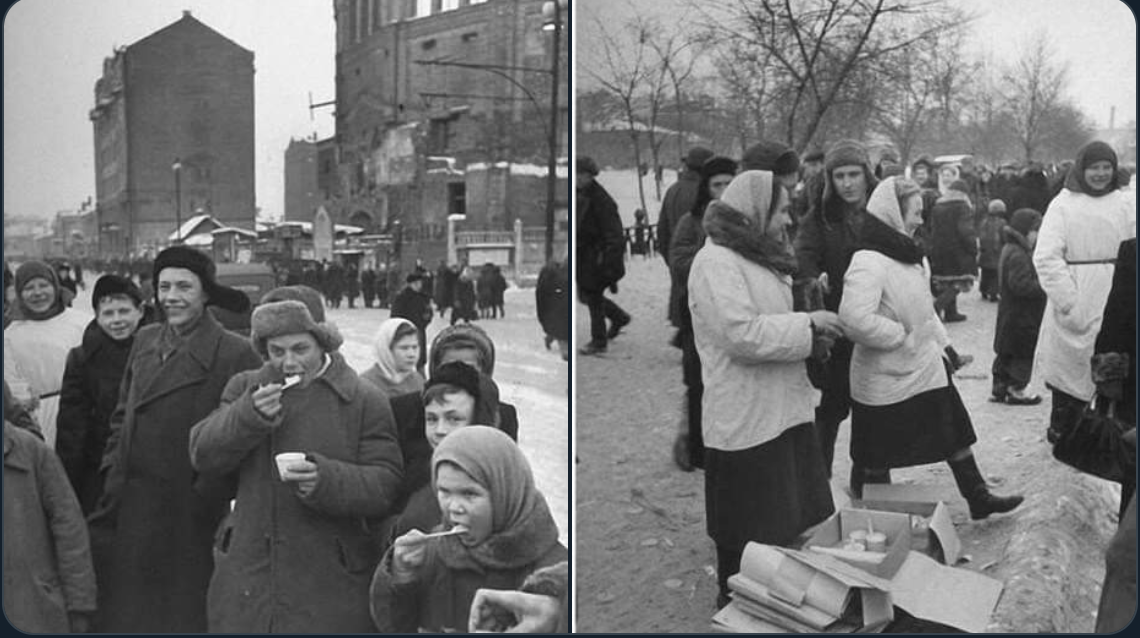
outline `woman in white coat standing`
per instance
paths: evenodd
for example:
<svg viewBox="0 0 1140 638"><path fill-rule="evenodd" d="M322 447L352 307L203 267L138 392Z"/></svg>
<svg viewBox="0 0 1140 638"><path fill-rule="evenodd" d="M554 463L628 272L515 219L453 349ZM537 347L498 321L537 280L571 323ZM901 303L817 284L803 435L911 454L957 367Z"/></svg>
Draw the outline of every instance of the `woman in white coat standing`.
<svg viewBox="0 0 1140 638"><path fill-rule="evenodd" d="M808 380L805 361L816 347L824 347L839 331L837 316L831 311L793 312L792 275L797 267L785 231L791 221L789 193L767 171L747 171L736 176L719 199L711 202L702 221L709 238L693 260L687 284L694 337L705 387L702 403L702 430L705 446L705 486L707 531L716 544L718 564L719 607L728 603L728 577L738 572L743 548L750 541L787 546L809 527L826 519L834 510L827 469L813 421L819 394Z"/></svg>
<svg viewBox="0 0 1140 638"><path fill-rule="evenodd" d="M1050 204L1042 222L1032 260L1041 285L1048 298L1035 353L1035 373L1053 393L1048 438L1053 443L1059 433L1073 424L1095 392L1090 363L1113 276L1115 256L1120 243L1135 236L1135 199L1130 192L1123 191L1117 169L1117 155L1105 142L1093 141L1081 148L1060 192Z"/></svg>
<svg viewBox="0 0 1140 638"><path fill-rule="evenodd" d="M977 439L968 413L952 381L947 349L949 338L935 311L929 286L930 271L914 233L922 224L922 199L919 185L907 179L892 176L880 183L869 199L857 249L846 272L839 314L846 335L854 344L851 367L852 427L850 455L855 465L873 471L947 461L974 520L1014 509L1024 500L1021 496L999 497L990 493L975 461L970 447ZM861 496L862 481L852 485L855 496Z"/></svg>

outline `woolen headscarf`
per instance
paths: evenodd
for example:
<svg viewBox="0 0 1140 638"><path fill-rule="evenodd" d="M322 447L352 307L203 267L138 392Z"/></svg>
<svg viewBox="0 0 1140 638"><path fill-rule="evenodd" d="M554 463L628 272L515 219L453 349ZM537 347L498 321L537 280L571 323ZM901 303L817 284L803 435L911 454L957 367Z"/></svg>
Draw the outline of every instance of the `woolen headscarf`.
<svg viewBox="0 0 1140 638"><path fill-rule="evenodd" d="M52 318L62 313L65 307L58 275L55 270L45 262L34 260L20 265L15 273L15 289L17 293L17 304L23 318L29 320L40 321ZM46 311L39 313L32 312L23 299L22 291L29 282L37 278L42 278L51 284L54 290L54 299L50 307Z"/></svg>
<svg viewBox="0 0 1140 638"><path fill-rule="evenodd" d="M559 531L544 497L535 485L532 471L526 457L508 435L492 427L473 425L458 429L443 439L432 455L432 486L434 492L440 466L444 463L450 463L458 467L489 492L492 511L492 534L477 546L467 547L455 536L440 538L437 551L445 565L452 569L472 569L481 572L491 569L514 569L534 563L557 545Z"/></svg>
<svg viewBox="0 0 1140 638"><path fill-rule="evenodd" d="M493 376L495 361L495 350L494 343L483 329L473 324L458 324L442 329L432 342L430 349L429 376L434 375L441 363L443 356L449 349L462 348L474 348L479 354L479 370L489 376Z"/></svg>
<svg viewBox="0 0 1140 638"><path fill-rule="evenodd" d="M957 181L959 181L961 172L957 165L947 164L938 168L936 178L939 192L944 195L951 190L952 185ZM953 171L953 176L948 178L943 177L943 171L949 169Z"/></svg>
<svg viewBox="0 0 1140 638"><path fill-rule="evenodd" d="M415 326L405 318L390 318L381 323L373 341L373 353L375 361L381 373L385 378L394 383L400 383L415 371L415 368L407 371L398 371L392 349L395 335L400 326L406 324L412 328L411 336L416 337Z"/></svg>
<svg viewBox="0 0 1140 638"><path fill-rule="evenodd" d="M916 264L922 261L923 253L919 244L906 231L902 211L902 203L912 196L921 193L921 188L914 181L896 176L890 176L883 180L872 193L866 206L868 216L860 230L859 248L873 250L903 263Z"/></svg>
<svg viewBox="0 0 1140 638"><path fill-rule="evenodd" d="M1042 220L1042 215L1038 212L1032 209L1026 208L1016 210L1010 220L1009 225L1011 229L1019 233L1024 237L1027 237L1029 233L1040 228Z"/></svg>
<svg viewBox="0 0 1140 638"><path fill-rule="evenodd" d="M1069 170L1064 183L1064 188L1077 193L1082 193L1094 197L1100 197L1120 188L1121 184L1118 168L1118 161L1116 153L1107 143L1095 140L1086 144L1078 151L1075 162ZM1092 191L1085 179L1085 171L1092 164L1099 161L1107 161L1111 163L1113 170L1113 177L1108 186L1102 191Z"/></svg>
<svg viewBox="0 0 1140 638"><path fill-rule="evenodd" d="M794 274L797 265L789 243L775 240L765 233L772 209L776 202L776 186L772 172L762 171L744 171L736 176L726 189L721 198L710 203L702 223L710 241L733 251L750 261L783 274Z"/></svg>

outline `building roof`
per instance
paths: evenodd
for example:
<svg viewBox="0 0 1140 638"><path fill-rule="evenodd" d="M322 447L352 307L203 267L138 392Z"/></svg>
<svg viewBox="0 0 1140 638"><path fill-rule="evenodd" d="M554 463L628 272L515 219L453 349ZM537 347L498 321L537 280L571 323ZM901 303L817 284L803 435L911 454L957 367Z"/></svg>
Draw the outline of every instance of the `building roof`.
<svg viewBox="0 0 1140 638"><path fill-rule="evenodd" d="M128 46L128 50L142 44L154 39L161 39L176 29L195 29L221 39L225 41L233 46L253 55L252 50L245 48L193 17L189 10L183 10L183 15L180 19L148 35Z"/></svg>
<svg viewBox="0 0 1140 638"><path fill-rule="evenodd" d="M194 216L182 223L181 227L176 231L169 234L168 241L174 241L180 238L186 239L196 234L207 233L217 228L222 228L226 226L210 215L206 214L200 214ZM198 230L202 225L207 223L212 224L211 228L204 230Z"/></svg>

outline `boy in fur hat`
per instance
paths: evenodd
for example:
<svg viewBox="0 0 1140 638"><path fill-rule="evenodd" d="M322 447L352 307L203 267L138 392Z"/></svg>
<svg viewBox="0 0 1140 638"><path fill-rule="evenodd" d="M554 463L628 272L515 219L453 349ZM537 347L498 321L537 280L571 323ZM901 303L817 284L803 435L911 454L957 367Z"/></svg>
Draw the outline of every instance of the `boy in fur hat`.
<svg viewBox="0 0 1140 638"><path fill-rule="evenodd" d="M363 633L372 628L367 595L371 572L380 557L369 523L377 524L397 501L402 477L402 461L391 410L382 391L359 378L337 350L343 341L334 325L326 322L319 293L304 286L288 286L269 291L252 314L250 340L266 361L259 369L239 373L227 383L219 408L190 431L190 458L196 472L238 476L235 508L221 529L207 601L208 630L223 633ZM282 466L274 458L282 452L304 452L305 459Z"/></svg>

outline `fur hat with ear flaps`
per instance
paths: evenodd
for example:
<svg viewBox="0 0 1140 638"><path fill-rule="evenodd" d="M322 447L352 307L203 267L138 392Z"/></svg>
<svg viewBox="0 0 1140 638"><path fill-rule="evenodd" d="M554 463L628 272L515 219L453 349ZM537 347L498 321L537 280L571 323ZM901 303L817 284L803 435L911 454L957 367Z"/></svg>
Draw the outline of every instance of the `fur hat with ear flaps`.
<svg viewBox="0 0 1140 638"><path fill-rule="evenodd" d="M305 332L312 334L324 352L334 352L343 343L343 339L335 325L325 321L323 304L318 293L308 286L297 285L277 288L270 291L263 296L261 305L254 309L251 319L251 342L263 358L268 358L266 342L269 338Z"/></svg>

